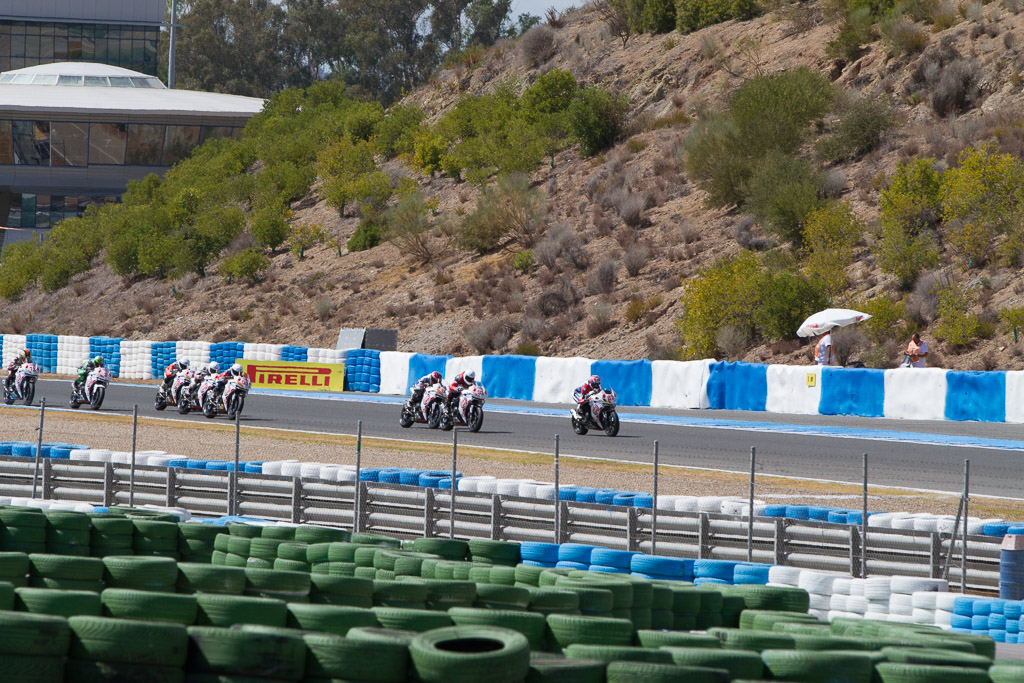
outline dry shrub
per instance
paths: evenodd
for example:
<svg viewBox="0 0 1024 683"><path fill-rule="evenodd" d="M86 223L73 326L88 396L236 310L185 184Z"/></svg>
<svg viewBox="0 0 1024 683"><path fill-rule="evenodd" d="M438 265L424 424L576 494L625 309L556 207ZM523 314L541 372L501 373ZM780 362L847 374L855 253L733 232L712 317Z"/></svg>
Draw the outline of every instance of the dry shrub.
<svg viewBox="0 0 1024 683"><path fill-rule="evenodd" d="M606 332L616 325L615 321L612 318L613 311L610 305L602 303L596 303L591 308L590 316L587 321L587 334L592 338L600 335Z"/></svg>
<svg viewBox="0 0 1024 683"><path fill-rule="evenodd" d="M932 96L932 108L939 116L944 116L963 112L972 107L980 94L980 87L978 83L979 66L974 60L966 59L958 59L943 69Z"/></svg>
<svg viewBox="0 0 1024 683"><path fill-rule="evenodd" d="M932 322L937 315L939 300L938 292L946 279L940 273L930 272L920 276L915 285L913 293L907 298L905 311L910 320L924 326Z"/></svg>
<svg viewBox="0 0 1024 683"><path fill-rule="evenodd" d="M562 256L565 261L578 271L582 272L586 272L589 268L591 264L591 257L577 238L566 243Z"/></svg>
<svg viewBox="0 0 1024 683"><path fill-rule="evenodd" d="M726 358L733 359L741 358L745 353L750 343L750 336L748 331L741 327L733 325L725 325L717 331L715 339L716 345L720 351Z"/></svg>
<svg viewBox="0 0 1024 683"><path fill-rule="evenodd" d="M594 224L598 237L606 237L612 234L612 232L614 225L611 220L604 216L602 216L594 220Z"/></svg>
<svg viewBox="0 0 1024 683"><path fill-rule="evenodd" d="M644 222L645 217L644 213L646 206L646 197L636 194L630 194L623 200L617 204L617 210L620 217L626 225L632 228L640 227Z"/></svg>
<svg viewBox="0 0 1024 683"><path fill-rule="evenodd" d="M520 53L525 63L532 67L536 67L546 62L555 54L556 49L554 29L545 25L536 25L528 30L519 40Z"/></svg>
<svg viewBox="0 0 1024 683"><path fill-rule="evenodd" d="M822 174L821 179L821 191L822 195L828 198L837 198L843 194L847 188L847 179L844 173L837 169L831 169Z"/></svg>
<svg viewBox="0 0 1024 683"><path fill-rule="evenodd" d="M865 346L865 341L864 336L855 328L851 326L835 330L832 334L832 344L833 356L837 365L842 366L848 365L853 355Z"/></svg>
<svg viewBox="0 0 1024 683"><path fill-rule="evenodd" d="M486 321L482 323L469 326L465 330L465 338L472 348L480 354L484 354L494 351L499 351L505 347L518 329L514 322L510 318Z"/></svg>
<svg viewBox="0 0 1024 683"><path fill-rule="evenodd" d="M998 362L996 354L991 350L987 350L982 356L980 360L981 361L982 369L986 371L995 371L998 367Z"/></svg>
<svg viewBox="0 0 1024 683"><path fill-rule="evenodd" d="M543 317L548 318L555 316L568 310L572 302L560 288L556 288L546 290L540 294L534 303L535 308Z"/></svg>
<svg viewBox="0 0 1024 683"><path fill-rule="evenodd" d="M623 258L623 264L630 277L636 277L648 263L649 253L647 248L642 245L637 245L627 250Z"/></svg>
<svg viewBox="0 0 1024 683"><path fill-rule="evenodd" d="M317 298L314 304L314 313L317 319L323 321L327 320L332 317L334 310L334 304L330 297L322 296Z"/></svg>
<svg viewBox="0 0 1024 683"><path fill-rule="evenodd" d="M915 54L923 51L929 45L929 36L927 32L907 17L900 17L894 21L883 24L883 37L889 46L890 53L895 56L906 54Z"/></svg>
<svg viewBox="0 0 1024 683"><path fill-rule="evenodd" d="M616 241L622 249L629 249L636 241L636 231L633 229L622 225L619 229L615 231L614 236Z"/></svg>
<svg viewBox="0 0 1024 683"><path fill-rule="evenodd" d="M771 247L773 242L769 239L755 236L753 232L756 222L751 216L743 216L734 226L733 231L734 237L739 245L745 249L760 251Z"/></svg>
<svg viewBox="0 0 1024 683"><path fill-rule="evenodd" d="M587 295L597 295L599 294L609 295L614 291L617 284L617 271L618 265L616 261L609 259L602 262L596 270L588 279L587 284Z"/></svg>

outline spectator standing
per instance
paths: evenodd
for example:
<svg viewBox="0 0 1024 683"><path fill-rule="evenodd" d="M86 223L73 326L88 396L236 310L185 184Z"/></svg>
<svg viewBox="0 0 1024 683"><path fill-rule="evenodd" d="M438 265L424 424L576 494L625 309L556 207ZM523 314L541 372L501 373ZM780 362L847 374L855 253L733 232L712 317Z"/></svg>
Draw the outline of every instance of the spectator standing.
<svg viewBox="0 0 1024 683"><path fill-rule="evenodd" d="M918 333L914 333L908 345L907 352L910 362L910 367L915 368L925 368L925 359L929 352L927 343L923 341Z"/></svg>
<svg viewBox="0 0 1024 683"><path fill-rule="evenodd" d="M833 359L832 336L832 332L835 328L833 327L824 335L819 339L814 348L813 357L817 365L822 366L827 366L832 364Z"/></svg>

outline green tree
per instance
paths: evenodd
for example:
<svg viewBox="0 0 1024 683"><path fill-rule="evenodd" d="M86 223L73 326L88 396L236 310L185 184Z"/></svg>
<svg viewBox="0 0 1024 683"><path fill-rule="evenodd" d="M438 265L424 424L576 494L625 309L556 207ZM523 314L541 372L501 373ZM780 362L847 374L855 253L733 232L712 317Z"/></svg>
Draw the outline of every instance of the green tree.
<svg viewBox="0 0 1024 683"><path fill-rule="evenodd" d="M938 264L942 253L933 229L941 214L941 197L942 177L930 159L919 159L909 163L900 163L880 197L881 233L877 248L878 263L883 270L898 277L903 288L910 288L920 273Z"/></svg>
<svg viewBox="0 0 1024 683"><path fill-rule="evenodd" d="M804 248L807 261L807 273L822 282L826 293L832 298L845 291L849 285L845 270L853 261L853 247L863 234L865 227L863 223L853 212L848 202L828 204L808 215L804 229Z"/></svg>
<svg viewBox="0 0 1024 683"><path fill-rule="evenodd" d="M753 171L744 194L746 208L755 216L764 222L771 231L798 247L804 242L804 225L809 216L822 205L818 196L821 183L819 175L808 162L774 151L763 157Z"/></svg>
<svg viewBox="0 0 1024 683"><path fill-rule="evenodd" d="M949 282L938 287L936 291L938 296L937 323L935 327L935 333L936 337L949 343L954 346L962 348L972 343L978 335L980 327L978 317L969 311L975 302L974 298L966 288L955 282Z"/></svg>
<svg viewBox="0 0 1024 683"><path fill-rule="evenodd" d="M458 238L460 246L483 253L501 248L530 247L542 231L546 205L546 198L543 193L530 187L528 178L522 173L499 177L497 184L483 189L478 198L475 211L466 217L460 226Z"/></svg>
<svg viewBox="0 0 1024 683"><path fill-rule="evenodd" d="M597 87L588 87L580 90L569 106L568 111L569 128L572 140L580 144L580 152L585 156L592 156L612 145L622 130L625 115L628 110L628 99L624 96L617 96Z"/></svg>
<svg viewBox="0 0 1024 683"><path fill-rule="evenodd" d="M747 331L752 336L754 329L753 317L759 300L760 265L756 255L750 252L745 252L739 256L720 259L712 266L687 282L682 299L684 311L677 325L682 337L685 359L715 357L717 350L716 334L721 327L730 326Z"/></svg>

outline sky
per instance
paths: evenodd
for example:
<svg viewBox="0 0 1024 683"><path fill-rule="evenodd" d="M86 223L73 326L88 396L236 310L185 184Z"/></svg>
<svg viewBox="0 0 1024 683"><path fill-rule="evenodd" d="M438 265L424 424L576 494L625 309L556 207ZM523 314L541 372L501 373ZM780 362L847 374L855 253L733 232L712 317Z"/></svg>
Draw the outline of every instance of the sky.
<svg viewBox="0 0 1024 683"><path fill-rule="evenodd" d="M522 13L526 13L538 16L543 17L548 8L553 7L561 11L571 7L578 7L583 4L583 0L513 0L512 8L510 15L513 20Z"/></svg>

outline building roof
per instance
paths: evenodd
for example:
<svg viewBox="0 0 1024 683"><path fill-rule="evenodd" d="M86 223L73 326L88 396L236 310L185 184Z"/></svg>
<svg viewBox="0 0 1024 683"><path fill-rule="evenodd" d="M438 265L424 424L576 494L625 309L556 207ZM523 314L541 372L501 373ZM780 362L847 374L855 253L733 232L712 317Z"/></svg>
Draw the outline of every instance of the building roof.
<svg viewBox="0 0 1024 683"><path fill-rule="evenodd" d="M0 74L0 112L24 114L29 119L33 112L58 111L63 115L74 114L99 115L133 113L137 114L200 115L204 114L250 116L262 111L264 100L258 98L166 88L159 80L151 76L119 67L87 62L61 62L17 69Z"/></svg>
<svg viewBox="0 0 1024 683"><path fill-rule="evenodd" d="M160 24L164 20L167 7L164 0L6 0L0 10L0 19L70 22L79 21L109 23L135 23Z"/></svg>

